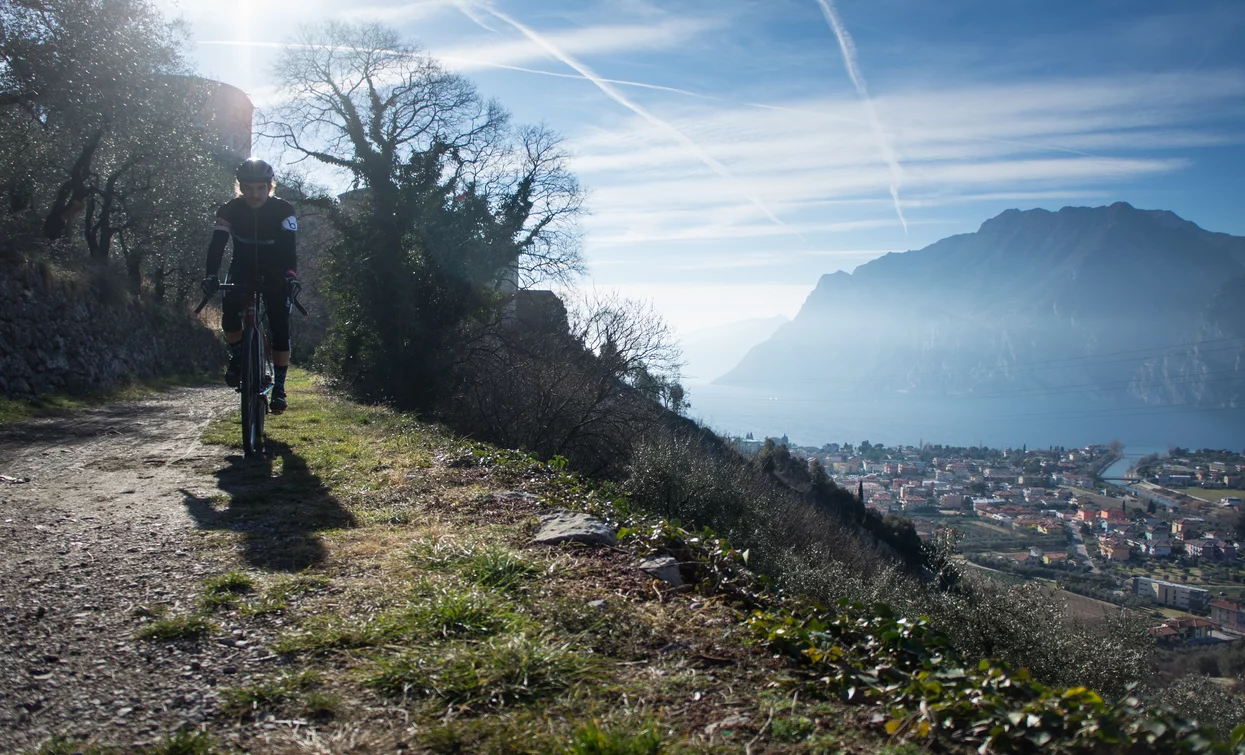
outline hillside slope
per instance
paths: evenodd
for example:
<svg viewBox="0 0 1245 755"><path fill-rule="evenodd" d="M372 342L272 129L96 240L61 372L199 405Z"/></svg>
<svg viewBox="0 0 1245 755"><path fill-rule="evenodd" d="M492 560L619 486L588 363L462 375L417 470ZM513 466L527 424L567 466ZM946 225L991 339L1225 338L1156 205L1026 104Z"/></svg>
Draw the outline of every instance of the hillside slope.
<svg viewBox="0 0 1245 755"><path fill-rule="evenodd" d="M867 711L799 695L799 666L744 642L751 634L730 596L672 590L637 568L653 539L632 536L617 548L533 546L529 541L539 513L553 505L585 506L584 493L555 471L517 455L467 444L405 416L332 398L306 375L291 377L291 411L270 422L272 462L249 464L239 455L233 392L215 388L186 389L161 398L0 428L0 470L17 481L2 491L5 529L0 605L7 640L0 652L0 750L7 752L159 752L506 753L597 752L584 742L633 742L631 752L877 752L890 738L867 723Z"/></svg>
<svg viewBox="0 0 1245 755"><path fill-rule="evenodd" d="M790 321L786 316L778 315L772 317L747 319L693 331L683 336L681 340L682 355L684 362L684 379L690 382L710 382L732 369L747 353L753 346L768 339L780 327Z"/></svg>
<svg viewBox="0 0 1245 755"><path fill-rule="evenodd" d="M1107 702L1090 690L1047 688L996 662L962 658L925 621L893 616L885 606L843 606L831 611L774 591L744 568L748 559L706 530L694 533L635 511L617 491L520 454L463 441L407 415L332 397L307 374L291 375L291 411L270 423L272 457L249 463L237 452L238 422L227 391L211 387L68 418L2 428L0 463L19 476L5 480L6 543L0 593L8 641L0 681L5 710L0 746L9 751L61 754L258 752L295 753L913 753L927 751L1109 752L1131 742L1135 752L1230 752L1229 745L1164 711L1144 711L1136 701ZM618 546L537 546L530 540L540 512L564 508L590 512L618 527ZM688 588L672 588L639 568L641 559L657 554L675 557Z"/></svg>

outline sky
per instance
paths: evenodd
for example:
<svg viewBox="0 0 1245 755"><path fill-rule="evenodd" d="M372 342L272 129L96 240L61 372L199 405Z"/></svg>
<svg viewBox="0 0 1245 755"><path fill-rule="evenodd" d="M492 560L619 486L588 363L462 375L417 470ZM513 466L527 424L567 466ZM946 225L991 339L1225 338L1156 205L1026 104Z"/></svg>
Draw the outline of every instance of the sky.
<svg viewBox="0 0 1245 755"><path fill-rule="evenodd" d="M853 268L887 252L917 249L950 235L971 232L1002 210L1129 202L1144 209L1169 209L1209 230L1245 234L1245 4L1236 0L1007 0L405 0L226 0L155 0L165 15L187 20L200 73L243 88L261 108L274 100L270 71L281 45L301 24L327 20L386 23L472 81L522 123L542 123L562 134L573 156L571 166L590 193L583 228L587 273L581 285L650 301L681 333L752 317L793 316L822 274Z"/></svg>

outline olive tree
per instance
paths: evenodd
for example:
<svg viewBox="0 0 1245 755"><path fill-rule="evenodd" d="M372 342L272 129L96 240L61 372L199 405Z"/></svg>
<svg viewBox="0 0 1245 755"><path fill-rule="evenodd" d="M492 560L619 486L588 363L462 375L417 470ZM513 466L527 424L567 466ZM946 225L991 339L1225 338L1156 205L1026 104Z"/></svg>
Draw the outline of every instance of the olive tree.
<svg viewBox="0 0 1245 755"><path fill-rule="evenodd" d="M140 285L145 258L160 242L186 244L188 236L169 239L169 230L181 223L168 220L170 210L183 209L190 197L202 204L219 195L208 188L221 181L220 165L205 134L208 83L191 77L184 56L184 28L166 21L144 0L0 0L0 119L14 140L0 147L0 169L12 212L38 212L44 236L58 240L80 215L83 241L92 259L107 263L119 240L133 286ZM206 211L201 205L192 212L199 226Z"/></svg>

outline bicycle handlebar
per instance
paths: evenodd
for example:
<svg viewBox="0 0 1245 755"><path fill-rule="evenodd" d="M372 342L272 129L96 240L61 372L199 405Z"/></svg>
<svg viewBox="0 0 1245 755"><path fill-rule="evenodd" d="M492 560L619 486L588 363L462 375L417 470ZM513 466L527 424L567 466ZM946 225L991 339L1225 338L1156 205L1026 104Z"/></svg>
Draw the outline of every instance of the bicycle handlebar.
<svg viewBox="0 0 1245 755"><path fill-rule="evenodd" d="M224 291L248 288L238 284L228 283L222 283L217 285L217 291ZM292 298L292 303L304 317L310 316L308 312L302 304L298 301L297 296L298 290L296 290ZM206 306L215 294L207 294L194 310L194 314L199 314Z"/></svg>

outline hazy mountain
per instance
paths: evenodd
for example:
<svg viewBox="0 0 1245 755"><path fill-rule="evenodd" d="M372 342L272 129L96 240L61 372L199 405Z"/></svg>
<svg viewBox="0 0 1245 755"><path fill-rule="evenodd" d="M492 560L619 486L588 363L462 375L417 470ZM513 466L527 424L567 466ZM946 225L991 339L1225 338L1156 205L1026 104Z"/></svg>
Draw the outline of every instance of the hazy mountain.
<svg viewBox="0 0 1245 755"><path fill-rule="evenodd" d="M824 275L794 320L748 352L739 365L716 382L731 385L793 384L820 393L1016 395L1130 396L1149 402L1245 402L1245 238L1208 232L1168 211L1145 211L1121 202L1107 207L1005 212L983 223L978 232L946 238L920 250L889 254L847 273Z"/></svg>
<svg viewBox="0 0 1245 755"><path fill-rule="evenodd" d="M753 346L771 337L778 328L791 321L786 316L778 315L766 318L752 318L690 332L682 338L682 348L685 365L684 372L690 382L707 382L719 377L736 365Z"/></svg>

